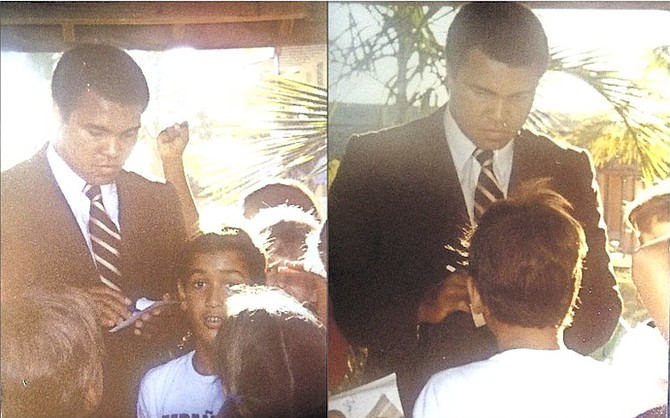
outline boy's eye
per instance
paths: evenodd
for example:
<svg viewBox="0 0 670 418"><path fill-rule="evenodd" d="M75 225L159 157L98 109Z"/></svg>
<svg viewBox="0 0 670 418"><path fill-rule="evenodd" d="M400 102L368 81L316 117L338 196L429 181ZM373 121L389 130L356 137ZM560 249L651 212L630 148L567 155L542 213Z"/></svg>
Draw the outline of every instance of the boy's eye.
<svg viewBox="0 0 670 418"><path fill-rule="evenodd" d="M201 289L205 287L206 285L207 284L203 281L201 280L197 280L192 283L192 287L195 289Z"/></svg>

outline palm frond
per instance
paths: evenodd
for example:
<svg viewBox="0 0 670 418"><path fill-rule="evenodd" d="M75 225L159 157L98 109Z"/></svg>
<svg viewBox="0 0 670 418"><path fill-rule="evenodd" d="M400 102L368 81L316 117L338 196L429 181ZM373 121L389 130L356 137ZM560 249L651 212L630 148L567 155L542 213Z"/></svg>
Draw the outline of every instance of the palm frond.
<svg viewBox="0 0 670 418"><path fill-rule="evenodd" d="M254 117L235 125L209 127L209 137L194 150L185 156L187 167L192 179L199 179L191 186L200 204L234 205L247 193L272 178L295 178L309 185L318 177L325 174L326 160L327 89L276 76L263 80L248 98L249 107L254 112Z"/></svg>
<svg viewBox="0 0 670 418"><path fill-rule="evenodd" d="M549 70L560 71L574 76L596 92L611 105L614 115L611 119L611 124L623 128L622 134L603 133L601 140L594 142L590 147L597 165L601 166L611 162L630 165L636 164L641 167L644 179L650 180L667 177L670 172L670 112L667 107L670 102L651 85L646 84L643 80L636 80L622 75L620 71L607 67L608 57L597 51L590 51L579 53L563 51L552 51ZM544 121L557 126L550 117Z"/></svg>

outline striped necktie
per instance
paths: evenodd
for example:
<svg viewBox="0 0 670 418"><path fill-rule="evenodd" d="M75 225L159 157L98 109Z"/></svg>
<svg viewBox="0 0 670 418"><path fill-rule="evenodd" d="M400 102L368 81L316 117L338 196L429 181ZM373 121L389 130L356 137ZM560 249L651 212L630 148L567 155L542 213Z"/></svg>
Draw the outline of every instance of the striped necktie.
<svg viewBox="0 0 670 418"><path fill-rule="evenodd" d="M91 202L90 208L89 231L91 240L93 257L102 282L114 290L121 291L116 284L121 277L119 252L120 246L120 235L118 229L107 213L103 204L100 186L87 184L84 190L84 192Z"/></svg>
<svg viewBox="0 0 670 418"><path fill-rule="evenodd" d="M493 171L493 150L486 150L476 149L473 154L482 167L479 175L474 197L474 214L476 223L480 219L482 215L493 202L504 197L497 179Z"/></svg>

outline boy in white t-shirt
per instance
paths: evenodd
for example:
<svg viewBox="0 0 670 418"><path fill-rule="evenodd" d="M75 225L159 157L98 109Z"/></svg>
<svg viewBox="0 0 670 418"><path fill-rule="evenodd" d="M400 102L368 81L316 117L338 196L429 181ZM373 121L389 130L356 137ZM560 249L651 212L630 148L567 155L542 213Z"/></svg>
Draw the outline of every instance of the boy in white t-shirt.
<svg viewBox="0 0 670 418"><path fill-rule="evenodd" d="M498 345L498 353L489 359L446 370L434 375L423 389L415 405L414 417L502 418L549 417L633 417L665 403L665 393L659 382L638 378L634 379L606 364L568 349L563 344L563 330L570 322L581 282L582 263L587 250L582 226L570 214L571 207L563 197L539 184L526 186L517 196L495 202L484 214L469 241L469 275L467 287L473 314L482 314Z"/></svg>
<svg viewBox="0 0 670 418"><path fill-rule="evenodd" d="M186 244L178 285L180 308L186 312L194 340L195 350L147 372L141 383L137 407L137 418L161 418L165 416L182 416L209 418L216 416L224 402L222 384L216 374L215 363L214 340L226 314L225 304L230 286L238 284L261 284L265 283L266 257L243 229L226 227L219 233L209 233L198 236Z"/></svg>

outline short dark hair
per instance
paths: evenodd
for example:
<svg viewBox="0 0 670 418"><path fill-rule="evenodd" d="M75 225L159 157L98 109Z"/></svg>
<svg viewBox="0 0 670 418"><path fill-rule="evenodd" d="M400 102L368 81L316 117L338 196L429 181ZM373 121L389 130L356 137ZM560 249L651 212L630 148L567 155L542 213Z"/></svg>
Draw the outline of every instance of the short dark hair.
<svg viewBox="0 0 670 418"><path fill-rule="evenodd" d="M522 67L537 66L540 74L544 73L547 68L549 57L547 38L541 23L537 17L528 7L516 2L472 2L461 7L449 28L446 43L446 54L448 70L455 75L463 65L469 52L474 49L479 49L489 57L513 67Z"/></svg>
<svg viewBox="0 0 670 418"><path fill-rule="evenodd" d="M226 302L227 314L216 338L217 366L226 394L225 406L219 416L226 418L231 416L260 418L283 417L309 417L326 416L326 337L324 327L313 314L298 301L280 289L264 286L248 286L240 285L233 288Z"/></svg>
<svg viewBox="0 0 670 418"><path fill-rule="evenodd" d="M531 328L541 328L553 326L565 326L569 324L581 281L581 266L587 250L583 228L570 214L571 204L557 192L545 188L547 180L524 185L517 195L495 202L483 215L469 241L469 271L483 302L490 310L492 315L501 322Z"/></svg>
<svg viewBox="0 0 670 418"><path fill-rule="evenodd" d="M240 228L234 227L223 227L220 233L209 232L199 235L188 241L185 245L181 259L181 266L179 272L179 279L183 284L188 275L191 264L196 255L231 250L236 251L242 255L249 270L251 283L254 284L264 284L266 279L266 273L267 263L265 253L256 245L251 237L247 232Z"/></svg>
<svg viewBox="0 0 670 418"><path fill-rule="evenodd" d="M143 113L149 103L149 91L146 79L141 69L135 61L123 50L114 46L98 44L82 44L64 52L55 69L52 78L52 97L64 118L68 118L72 111L76 108L78 99L87 91L93 91L111 101L127 105L139 105Z"/></svg>
<svg viewBox="0 0 670 418"><path fill-rule="evenodd" d="M78 288L63 286L42 287L38 285L3 303L1 332L2 354L2 415L6 417L84 417L95 405L90 404L91 390L99 398L102 393L103 378L102 369L104 350L101 331L96 322L97 309L87 292Z"/></svg>

